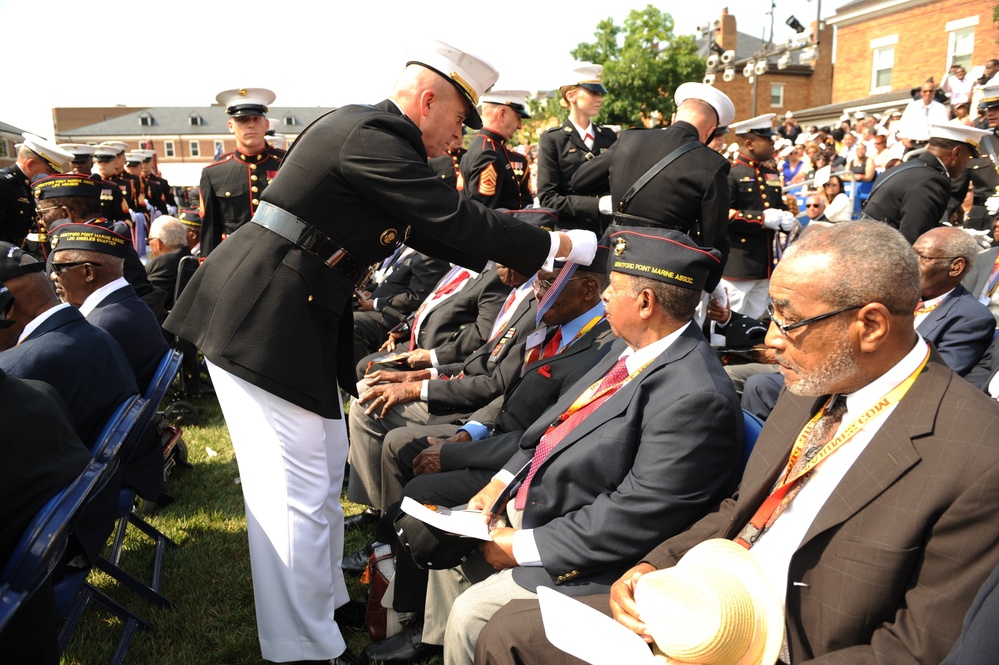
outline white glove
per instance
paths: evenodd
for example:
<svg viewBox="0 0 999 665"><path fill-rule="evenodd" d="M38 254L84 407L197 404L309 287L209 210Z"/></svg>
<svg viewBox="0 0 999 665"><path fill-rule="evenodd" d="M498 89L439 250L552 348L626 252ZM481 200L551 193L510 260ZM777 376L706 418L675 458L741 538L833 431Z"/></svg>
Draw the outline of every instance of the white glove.
<svg viewBox="0 0 999 665"><path fill-rule="evenodd" d="M982 249L988 249L991 247L992 233L988 231L965 228L963 228L964 231L971 235Z"/></svg>
<svg viewBox="0 0 999 665"><path fill-rule="evenodd" d="M568 236L572 243L572 247L567 257L556 257L557 259L582 265L587 266L591 264L595 256L598 240L595 234L591 231L580 229L573 229L560 232Z"/></svg>
<svg viewBox="0 0 999 665"><path fill-rule="evenodd" d="M776 231L781 229L785 212L781 210L770 208L763 211L763 226L768 229Z"/></svg>
<svg viewBox="0 0 999 665"><path fill-rule="evenodd" d="M609 215L613 213L613 209L611 197L610 195L606 195L598 198L598 210L600 213Z"/></svg>
<svg viewBox="0 0 999 665"><path fill-rule="evenodd" d="M782 211L782 216L780 224L780 230L785 232L789 232L793 229L796 219L794 215L788 211Z"/></svg>

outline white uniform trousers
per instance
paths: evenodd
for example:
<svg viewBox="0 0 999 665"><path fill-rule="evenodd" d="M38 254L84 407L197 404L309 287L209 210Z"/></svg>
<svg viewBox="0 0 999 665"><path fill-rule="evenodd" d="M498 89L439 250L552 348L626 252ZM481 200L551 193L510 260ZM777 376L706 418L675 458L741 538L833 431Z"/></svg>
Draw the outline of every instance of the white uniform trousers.
<svg viewBox="0 0 999 665"><path fill-rule="evenodd" d="M350 601L341 568L343 552L343 518L340 496L348 447L346 429L343 419L328 419L290 403L209 363L208 367L235 449L244 496L258 633L263 659L276 662L331 659L343 653L347 647L334 618L334 609Z"/></svg>
<svg viewBox="0 0 999 665"><path fill-rule="evenodd" d="M728 289L730 310L752 318L759 319L765 314L769 300L769 279L739 279L733 280L723 279L720 284Z"/></svg>

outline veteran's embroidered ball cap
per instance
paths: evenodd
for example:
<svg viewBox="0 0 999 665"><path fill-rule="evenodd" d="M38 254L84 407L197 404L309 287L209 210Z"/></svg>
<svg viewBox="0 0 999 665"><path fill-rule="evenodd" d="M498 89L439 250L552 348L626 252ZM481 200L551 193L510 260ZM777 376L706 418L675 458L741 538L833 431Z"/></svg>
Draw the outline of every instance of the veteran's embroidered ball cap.
<svg viewBox="0 0 999 665"><path fill-rule="evenodd" d="M613 227L617 230L611 234L609 241L610 252L608 270L656 280L693 290L712 290L720 280L723 264L721 254L717 249L700 247L687 235L674 230L640 227Z"/></svg>
<svg viewBox="0 0 999 665"><path fill-rule="evenodd" d="M34 176L31 186L35 197L38 201L59 197L75 197L100 198L105 188L104 181L95 175L86 176L79 174L56 174L48 176Z"/></svg>
<svg viewBox="0 0 999 665"><path fill-rule="evenodd" d="M48 237L53 253L68 249L91 251L123 258L131 244L130 240L105 228L88 224L68 223L59 226L49 233Z"/></svg>
<svg viewBox="0 0 999 665"><path fill-rule="evenodd" d="M432 41L424 45L410 50L410 56L405 65L416 64L430 69L443 77L456 87L469 103L469 112L464 124L473 129L481 129L482 125L481 117L476 109L480 102L480 98L492 88L499 76L498 71L488 63L481 59L440 41Z"/></svg>

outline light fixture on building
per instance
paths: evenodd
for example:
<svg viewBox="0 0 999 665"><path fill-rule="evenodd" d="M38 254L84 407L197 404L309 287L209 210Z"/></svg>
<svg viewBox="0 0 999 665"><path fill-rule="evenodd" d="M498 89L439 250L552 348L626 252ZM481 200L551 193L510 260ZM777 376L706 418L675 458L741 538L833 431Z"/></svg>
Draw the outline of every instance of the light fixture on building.
<svg viewBox="0 0 999 665"><path fill-rule="evenodd" d="M758 77L764 74L769 70L769 65L768 61L764 58L757 61L754 68L754 72Z"/></svg>
<svg viewBox="0 0 999 665"><path fill-rule="evenodd" d="M725 50L720 56L720 63L726 65L730 63L734 60L735 56L735 50Z"/></svg>
<svg viewBox="0 0 999 665"><path fill-rule="evenodd" d="M791 56L789 52L785 52L777 61L777 66L779 70L783 70L787 68L791 63Z"/></svg>
<svg viewBox="0 0 999 665"><path fill-rule="evenodd" d="M728 82L733 81L736 75L734 67L728 66L730 67L726 67L723 73L723 81Z"/></svg>
<svg viewBox="0 0 999 665"><path fill-rule="evenodd" d="M796 33L800 34L805 31L806 28L792 15L786 21L786 25L792 28Z"/></svg>
<svg viewBox="0 0 999 665"><path fill-rule="evenodd" d="M749 60L746 64L743 70L743 76L748 78L753 76L755 64L754 60Z"/></svg>
<svg viewBox="0 0 999 665"><path fill-rule="evenodd" d="M715 54L711 54L706 61L706 67L709 69L713 69L718 66L719 62L719 57Z"/></svg>
<svg viewBox="0 0 999 665"><path fill-rule="evenodd" d="M716 77L714 73L707 73L704 78L702 82L706 85L712 86L715 83Z"/></svg>

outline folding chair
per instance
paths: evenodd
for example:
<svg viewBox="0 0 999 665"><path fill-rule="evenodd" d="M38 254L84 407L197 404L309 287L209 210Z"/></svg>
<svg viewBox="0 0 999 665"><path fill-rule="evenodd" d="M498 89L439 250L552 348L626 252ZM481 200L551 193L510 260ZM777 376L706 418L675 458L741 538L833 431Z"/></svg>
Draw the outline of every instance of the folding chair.
<svg viewBox="0 0 999 665"><path fill-rule="evenodd" d="M116 510L117 523L111 547L107 557L99 557L93 565L153 604L172 608L172 602L160 593L165 550L168 546L177 547L176 543L132 510L136 499L134 488L122 487ZM155 426L155 416L158 408L180 367L183 355L175 349L169 349L162 358L144 395L150 407L135 427L135 437L146 436L148 428ZM152 580L148 585L121 568L119 564L129 523L133 525L155 542Z"/></svg>
<svg viewBox="0 0 999 665"><path fill-rule="evenodd" d="M63 577L54 585L56 614L66 619L59 633L59 652L63 652L90 600L94 600L123 620L126 625L118 644L113 663L121 663L137 627L148 630L154 626L86 582L89 569ZM122 448L145 417L147 410L152 408L149 401L139 396L133 396L120 405L106 425L92 448L94 459L91 464L105 470L99 481L87 496L88 500L97 494L120 465Z"/></svg>

